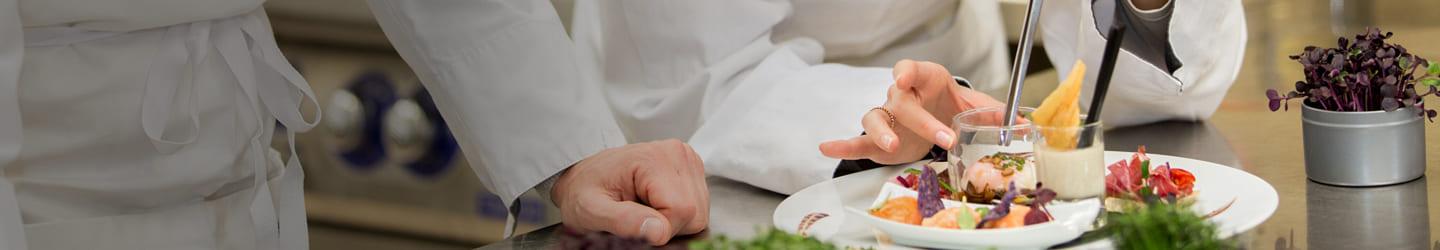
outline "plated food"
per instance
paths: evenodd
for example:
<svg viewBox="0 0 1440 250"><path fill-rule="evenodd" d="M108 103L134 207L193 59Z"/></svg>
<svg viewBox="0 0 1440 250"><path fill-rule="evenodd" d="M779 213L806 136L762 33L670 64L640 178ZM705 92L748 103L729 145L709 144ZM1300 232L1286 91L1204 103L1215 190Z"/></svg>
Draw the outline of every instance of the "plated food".
<svg viewBox="0 0 1440 250"><path fill-rule="evenodd" d="M1090 230L1101 206L1101 198L1069 202L1057 198L1044 206L1054 220L1015 228L987 228L967 230L924 226L924 216L919 217L922 225L897 222L873 215L868 211L892 198L911 197L916 200L915 211L919 210L919 196L917 190L900 185L896 178L908 176L907 170L920 173L928 160L902 166L867 170L810 186L788 197L777 206L771 220L777 228L793 233L805 232L821 240L847 246L875 246L891 249L931 248L940 249L966 248L983 249L991 248L1008 249L1016 248L1037 249L1052 247L1075 239ZM1278 205L1278 196L1274 188L1263 180L1238 168L1189 158L1149 153L1144 155L1151 160L1151 169L1168 162L1172 169L1183 169L1193 174L1194 180L1189 197L1195 203L1186 209L1217 225L1216 237L1223 238L1254 229L1272 215ZM1132 162L1136 152L1107 151L1104 156L1104 163ZM976 211L980 208L992 209L999 201L980 202L972 199L964 205ZM1109 239L1083 244L1078 248L1089 249L1114 248ZM945 199L940 199L945 208L961 206L962 199ZM813 216L818 213L828 214L827 218L816 221ZM1061 187L1045 183L1039 184L1046 189L1057 189ZM1034 208L1021 200L1024 195L1017 195L1016 203ZM1217 215L1205 214L1210 211L1223 211ZM915 174L915 183L919 182L919 174ZM1111 214L1106 218L1116 218L1117 214ZM1147 205L1145 209L1159 209ZM944 171L938 176L945 179ZM1117 216L1130 216L1125 212Z"/></svg>
<svg viewBox="0 0 1440 250"><path fill-rule="evenodd" d="M957 182L952 179L950 163L945 162L946 155L936 155L935 160L924 165L936 172L940 196L953 200L966 199L977 202L989 202L1001 199L1007 192L1009 183L1014 183L1020 192L1028 196L1018 198L1023 200L1031 196L1036 187L1037 183L1035 163L1031 153L1018 153L999 152L989 155L983 156L968 168L964 168L963 173ZM903 174L894 178L894 183L913 190L919 190L919 179L922 174L921 168L906 168Z"/></svg>
<svg viewBox="0 0 1440 250"><path fill-rule="evenodd" d="M1153 164L1145 152L1145 147L1141 146L1131 157L1128 161L1124 160L1113 163L1107 167L1108 173L1105 179L1105 207L1110 211L1120 211L1128 207L1143 206L1148 202L1161 202L1173 204L1187 205L1195 203L1195 175L1184 169L1171 167L1169 162L1161 164Z"/></svg>
<svg viewBox="0 0 1440 250"><path fill-rule="evenodd" d="M868 210L870 215L905 224L927 227L965 230L980 229L1016 228L1050 221L1055 219L1044 206L1056 195L1052 190L1042 188L1026 196L1016 189L1015 181L1010 181L998 204L990 206L976 206L967 203L967 196L963 196L959 202L952 202L948 205L941 199L947 194L956 194L955 190L941 181L943 175L938 174L932 166L927 165L916 171L907 170L904 178L897 176L896 182L886 184L912 184L905 187L914 189L916 196L903 196L893 197L895 193L886 193L884 200ZM999 164L997 168L1003 168L1013 176L1014 169L1020 168L1023 164L1002 159L995 159ZM942 161L936 161L935 164L947 164ZM1026 203L1021 205L1016 199Z"/></svg>

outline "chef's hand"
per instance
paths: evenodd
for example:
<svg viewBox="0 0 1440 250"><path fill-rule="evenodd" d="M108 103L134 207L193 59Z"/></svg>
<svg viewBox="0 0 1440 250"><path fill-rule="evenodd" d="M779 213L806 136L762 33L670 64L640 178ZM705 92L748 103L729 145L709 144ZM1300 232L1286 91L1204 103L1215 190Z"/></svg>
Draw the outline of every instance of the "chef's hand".
<svg viewBox="0 0 1440 250"><path fill-rule="evenodd" d="M709 216L709 195L702 161L689 145L677 140L660 141L634 144L604 150L582 160L559 176L552 190L552 200L560 210L562 222L565 226L584 232L593 231L605 231L622 237L644 239L653 245L664 245L672 236L698 233L707 227Z"/></svg>
<svg viewBox="0 0 1440 250"><path fill-rule="evenodd" d="M851 160L856 159L869 159L881 164L898 164L920 160L927 154L933 144L949 150L957 133L950 128L952 118L960 112L978 107L1003 106L1000 102L983 93L957 85L951 75L943 66L932 62L901 60L893 67L894 84L888 89L887 100L882 107L893 115L895 124L892 130L890 118L884 110L872 109L862 117L862 124L865 130L865 135L843 140L828 141L820 145L821 153L828 157Z"/></svg>

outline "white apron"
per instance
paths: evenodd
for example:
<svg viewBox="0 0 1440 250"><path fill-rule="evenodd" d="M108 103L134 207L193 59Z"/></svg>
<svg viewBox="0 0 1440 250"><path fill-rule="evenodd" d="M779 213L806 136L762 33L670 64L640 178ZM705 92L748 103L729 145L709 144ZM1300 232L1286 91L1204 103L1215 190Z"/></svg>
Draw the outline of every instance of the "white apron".
<svg viewBox="0 0 1440 250"><path fill-rule="evenodd" d="M301 101L316 102L307 83L279 53L264 12L257 8L233 17L197 21L132 31L99 31L65 26L27 27L23 29L24 55L0 54L0 70L10 70L23 57L19 80L0 79L0 164L5 174L0 180L0 247L11 249L308 249L302 190L303 173L295 153L293 134L311 129L320 115L307 120L299 109ZM286 126L291 150L289 162L281 162L280 155L268 146L276 121ZM0 53L9 52L0 38Z"/></svg>

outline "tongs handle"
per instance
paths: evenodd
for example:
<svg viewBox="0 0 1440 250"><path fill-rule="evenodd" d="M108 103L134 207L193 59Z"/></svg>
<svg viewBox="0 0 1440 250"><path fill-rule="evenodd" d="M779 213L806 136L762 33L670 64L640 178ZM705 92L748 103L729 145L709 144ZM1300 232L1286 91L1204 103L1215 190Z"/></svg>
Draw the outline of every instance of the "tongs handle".
<svg viewBox="0 0 1440 250"><path fill-rule="evenodd" d="M1030 0L1026 13L1026 17L1014 60L1010 77L1010 86L1009 90L1005 116L1003 122L1003 128L1007 129L1014 126L1019 106L1020 99L1029 61L1034 38L1034 34L1037 27L1043 0ZM1001 145L1009 145L1010 137L1008 132L1001 132Z"/></svg>

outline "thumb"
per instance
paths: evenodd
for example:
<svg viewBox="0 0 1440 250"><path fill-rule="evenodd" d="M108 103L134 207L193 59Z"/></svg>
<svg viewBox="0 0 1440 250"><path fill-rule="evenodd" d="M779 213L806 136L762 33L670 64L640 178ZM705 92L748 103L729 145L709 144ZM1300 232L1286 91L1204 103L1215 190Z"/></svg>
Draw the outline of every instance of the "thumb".
<svg viewBox="0 0 1440 250"><path fill-rule="evenodd" d="M632 201L616 201L605 199L600 199L588 207L600 218L598 225L589 225L593 228L597 228L625 238L631 238L644 239L652 245L664 245L675 233L668 219L655 209Z"/></svg>

